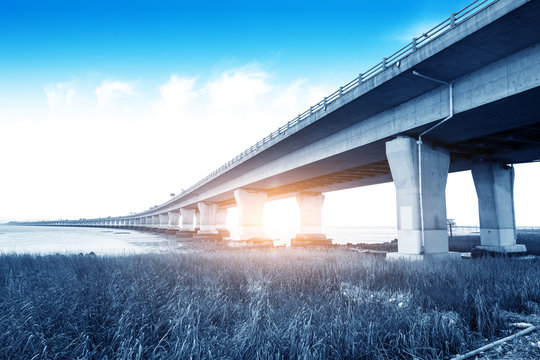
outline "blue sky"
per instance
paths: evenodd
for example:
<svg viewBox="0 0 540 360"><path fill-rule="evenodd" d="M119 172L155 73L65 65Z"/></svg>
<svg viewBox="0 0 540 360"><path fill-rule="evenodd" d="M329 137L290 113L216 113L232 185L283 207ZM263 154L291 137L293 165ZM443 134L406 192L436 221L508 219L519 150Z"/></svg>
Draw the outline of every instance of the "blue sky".
<svg viewBox="0 0 540 360"><path fill-rule="evenodd" d="M180 2L168 1L17 1L2 3L0 15L0 41L2 45L2 76L14 80L50 80L91 71L118 76L165 76L171 73L209 73L212 69L256 61L275 67L279 77L309 77L315 79L328 75L346 79L405 43L404 36L419 26L432 24L448 16L450 12L462 7L467 1L383 1L341 1L334 4L316 1L238 1L234 2L216 1Z"/></svg>
<svg viewBox="0 0 540 360"><path fill-rule="evenodd" d="M94 217L127 214L167 200L168 194L189 186L294 116L395 51L470 1L342 1L333 3L316 1L201 1L195 2L149 1L3 1L0 6L0 162L5 174L0 185L0 221L33 219ZM375 193L381 206L378 211L355 208L345 222L350 225L395 224L395 213L392 183L381 187L327 195L327 223L342 225L338 209L354 196L360 203ZM478 221L474 206L453 205L449 199L449 214L468 224ZM464 196L475 196L470 175L463 174L453 189ZM204 151L202 144L215 144L221 151ZM523 217L524 224L535 219Z"/></svg>

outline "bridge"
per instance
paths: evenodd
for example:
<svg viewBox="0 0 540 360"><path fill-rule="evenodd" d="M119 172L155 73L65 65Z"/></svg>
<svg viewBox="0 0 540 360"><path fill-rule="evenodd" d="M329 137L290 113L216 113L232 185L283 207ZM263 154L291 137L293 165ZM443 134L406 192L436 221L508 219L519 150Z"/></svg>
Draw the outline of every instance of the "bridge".
<svg viewBox="0 0 540 360"><path fill-rule="evenodd" d="M266 201L296 196L300 210L300 232L296 240L326 241L321 231L321 210L326 192L393 181L396 187L398 242L397 258L449 257L446 217L445 190L448 173L471 169L478 197L482 249L498 252L524 252L524 246L516 244L513 192L514 164L540 160L540 0L477 0L409 43L246 150L186 190L164 203L139 213L111 218L35 222L36 225L79 226L115 226L176 232L179 236L216 237L224 226L227 208L238 206L240 232L233 240L236 245L267 239L263 232L263 208Z"/></svg>

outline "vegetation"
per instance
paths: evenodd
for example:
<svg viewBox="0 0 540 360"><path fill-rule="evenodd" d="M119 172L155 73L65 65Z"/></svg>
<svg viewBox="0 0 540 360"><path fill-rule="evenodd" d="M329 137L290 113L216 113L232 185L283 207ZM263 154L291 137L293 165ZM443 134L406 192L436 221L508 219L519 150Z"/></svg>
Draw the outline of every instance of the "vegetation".
<svg viewBox="0 0 540 360"><path fill-rule="evenodd" d="M470 235L456 236L454 235L452 239L449 239L449 247L450 251L465 252L470 252L475 246L480 245L480 235ZM518 244L523 244L526 246L528 254L536 255L540 256L540 233L536 232L532 233L522 233L518 232L516 242Z"/></svg>
<svg viewBox="0 0 540 360"><path fill-rule="evenodd" d="M449 238L449 250L457 252L471 252L474 247L480 244L480 235L454 235ZM524 232L518 232L516 240L517 244L523 244L526 246L528 254L540 256L540 232L532 232L528 233ZM389 252L398 252L397 240L383 243L363 243L349 246L353 247L368 250L384 251Z"/></svg>
<svg viewBox="0 0 540 360"><path fill-rule="evenodd" d="M390 262L343 248L321 249L222 250L205 253L103 257L84 255L63 256L0 255L0 359L147 359L218 358L222 359L295 358L311 359L354 358L381 359L442 358L472 349L478 340L504 334L509 313L540 313L540 263L536 260L490 258L455 262Z"/></svg>

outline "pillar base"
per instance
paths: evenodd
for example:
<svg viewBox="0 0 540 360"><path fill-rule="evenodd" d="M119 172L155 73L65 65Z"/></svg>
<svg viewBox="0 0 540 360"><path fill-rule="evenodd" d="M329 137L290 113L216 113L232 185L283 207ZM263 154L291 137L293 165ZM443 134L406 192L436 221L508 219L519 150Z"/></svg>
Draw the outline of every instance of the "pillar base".
<svg viewBox="0 0 540 360"><path fill-rule="evenodd" d="M171 228L173 229L166 229L165 231L167 234L174 235L177 233L178 229L177 229Z"/></svg>
<svg viewBox="0 0 540 360"><path fill-rule="evenodd" d="M295 238L291 239L291 247L306 246L332 246L332 240L327 238L324 234L297 234Z"/></svg>
<svg viewBox="0 0 540 360"><path fill-rule="evenodd" d="M199 229L197 233L201 235L217 235L220 233L217 230L213 229L201 229L200 231Z"/></svg>
<svg viewBox="0 0 540 360"><path fill-rule="evenodd" d="M222 238L225 238L230 237L230 231L228 229L224 229L218 228L217 230L219 234Z"/></svg>
<svg viewBox="0 0 540 360"><path fill-rule="evenodd" d="M494 229L481 228L480 231L481 242L482 246L493 247L501 247L514 246L516 243L516 232L514 228L492 228Z"/></svg>
<svg viewBox="0 0 540 360"><path fill-rule="evenodd" d="M494 246L480 245L475 247L471 253L472 258L477 258L487 256L495 257L500 256L504 256L508 257L515 256L523 256L527 255L526 246L521 244L515 244L517 245L498 246Z"/></svg>
<svg viewBox="0 0 540 360"><path fill-rule="evenodd" d="M386 254L386 260L396 261L403 260L412 261L435 260L460 260L462 255L458 252L443 252L439 253L417 254L413 254L394 252L390 252Z"/></svg>
<svg viewBox="0 0 540 360"><path fill-rule="evenodd" d="M194 234L193 233L192 237L194 240L211 241L221 241L222 239L219 233L199 233L201 232Z"/></svg>
<svg viewBox="0 0 540 360"><path fill-rule="evenodd" d="M188 238L190 239L194 237L192 236L198 232L194 230L180 230L176 232L176 236L180 238L184 238L184 239Z"/></svg>
<svg viewBox="0 0 540 360"><path fill-rule="evenodd" d="M269 248L274 246L274 242L272 239L264 238L253 238L249 240L229 240L227 241L227 245L231 247L241 247L262 248Z"/></svg>

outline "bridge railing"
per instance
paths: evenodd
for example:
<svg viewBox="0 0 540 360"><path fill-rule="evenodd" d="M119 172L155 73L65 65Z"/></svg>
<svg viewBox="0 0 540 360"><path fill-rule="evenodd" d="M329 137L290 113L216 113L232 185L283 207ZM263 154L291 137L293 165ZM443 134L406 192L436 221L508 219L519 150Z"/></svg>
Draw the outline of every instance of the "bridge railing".
<svg viewBox="0 0 540 360"><path fill-rule="evenodd" d="M357 77L317 103L313 105L308 109L283 125L273 132L242 152L183 192L179 195L190 192L205 183L244 158L251 153L256 151L262 146L299 123L308 118L316 112L322 110L326 110L327 106L349 92L362 85L363 83L387 69L427 44L487 7L499 1L500 0L475 0L459 11L451 14L451 16L418 37L413 38L411 42L389 56L384 58L380 62Z"/></svg>

